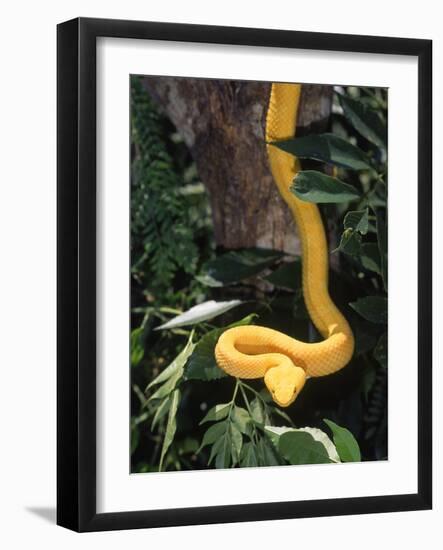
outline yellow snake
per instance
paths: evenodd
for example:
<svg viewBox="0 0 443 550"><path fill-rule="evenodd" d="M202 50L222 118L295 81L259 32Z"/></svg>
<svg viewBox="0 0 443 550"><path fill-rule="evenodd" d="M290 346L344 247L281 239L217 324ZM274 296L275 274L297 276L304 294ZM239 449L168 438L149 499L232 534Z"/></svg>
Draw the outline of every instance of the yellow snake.
<svg viewBox="0 0 443 550"><path fill-rule="evenodd" d="M283 407L289 406L302 390L307 377L317 377L331 374L343 368L351 359L354 349L354 337L349 324L332 301L328 291L328 252L326 236L317 204L302 201L290 192L289 188L300 167L299 160L269 143L295 136L296 122L301 90L301 85L293 84L273 83L271 89L266 124L266 135L267 149L272 175L281 195L291 210L299 232L302 251L302 279L304 300L311 319L325 340L318 343L305 343L273 329L257 326L242 326L229 329L222 333L216 345L215 355L218 366L231 376L244 379L262 378L276 403Z"/></svg>

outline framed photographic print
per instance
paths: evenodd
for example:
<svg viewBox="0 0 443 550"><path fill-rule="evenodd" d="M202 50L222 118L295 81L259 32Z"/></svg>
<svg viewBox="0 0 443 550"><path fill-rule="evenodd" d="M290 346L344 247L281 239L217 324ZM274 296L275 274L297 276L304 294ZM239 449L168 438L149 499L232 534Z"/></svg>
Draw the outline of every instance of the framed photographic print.
<svg viewBox="0 0 443 550"><path fill-rule="evenodd" d="M79 18L58 26L58 524L79 531L88 531L429 509L432 501L431 346L431 160L432 43L426 40Z"/></svg>

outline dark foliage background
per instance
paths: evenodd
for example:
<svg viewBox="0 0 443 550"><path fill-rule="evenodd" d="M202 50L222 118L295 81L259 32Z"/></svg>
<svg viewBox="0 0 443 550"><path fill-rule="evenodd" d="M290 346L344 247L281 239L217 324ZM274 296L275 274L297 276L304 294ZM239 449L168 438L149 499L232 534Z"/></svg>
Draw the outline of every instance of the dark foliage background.
<svg viewBox="0 0 443 550"><path fill-rule="evenodd" d="M254 323L275 328L302 340L315 341L320 338L306 314L301 293L300 257L289 257L277 251L258 249L229 251L215 249L208 199L188 150L170 122L156 109L137 76L131 79L132 178L131 183L131 379L132 383L131 472L367 460L387 459L387 227L386 208L387 186L387 90L370 88L336 87L329 133L281 142L280 146L301 158L304 171L294 180L294 194L319 203L324 217L335 222L339 238L333 254L339 256L338 269L330 273L330 293L353 327L356 338L356 353L349 366L332 376L308 380L302 394L289 409L280 409L271 401L262 380L244 382L225 376L215 364L213 350L221 330L234 323ZM183 318L181 314L200 304Z"/></svg>

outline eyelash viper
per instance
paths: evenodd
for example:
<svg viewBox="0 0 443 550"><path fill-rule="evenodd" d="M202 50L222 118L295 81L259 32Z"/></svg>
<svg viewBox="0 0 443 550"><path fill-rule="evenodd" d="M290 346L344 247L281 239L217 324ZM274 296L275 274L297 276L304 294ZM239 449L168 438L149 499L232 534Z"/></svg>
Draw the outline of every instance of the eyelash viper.
<svg viewBox="0 0 443 550"><path fill-rule="evenodd" d="M301 84L272 83L266 122L266 146L272 175L280 193L292 212L300 237L302 252L302 282L304 299L310 318L325 340L317 343L305 343L273 329L257 326L239 326L227 330L219 337L215 350L217 365L232 377L249 379L262 377L275 402L282 407L287 407L296 399L303 387L307 377L317 377L331 374L343 368L351 359L354 349L354 337L349 324L333 302L328 291L328 252L326 236L319 210L316 204L303 201L290 192L289 188L300 167L299 160L269 143L290 138L295 135L297 114L300 98Z"/></svg>

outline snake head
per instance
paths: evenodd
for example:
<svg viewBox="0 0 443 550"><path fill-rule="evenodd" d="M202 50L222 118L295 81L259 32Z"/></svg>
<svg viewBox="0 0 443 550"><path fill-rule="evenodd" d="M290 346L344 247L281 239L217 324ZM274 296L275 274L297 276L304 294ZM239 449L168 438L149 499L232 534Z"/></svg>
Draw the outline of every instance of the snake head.
<svg viewBox="0 0 443 550"><path fill-rule="evenodd" d="M287 407L293 403L305 384L306 378L306 373L302 368L292 365L282 365L270 368L265 374L264 379L266 385L274 401L281 407Z"/></svg>

